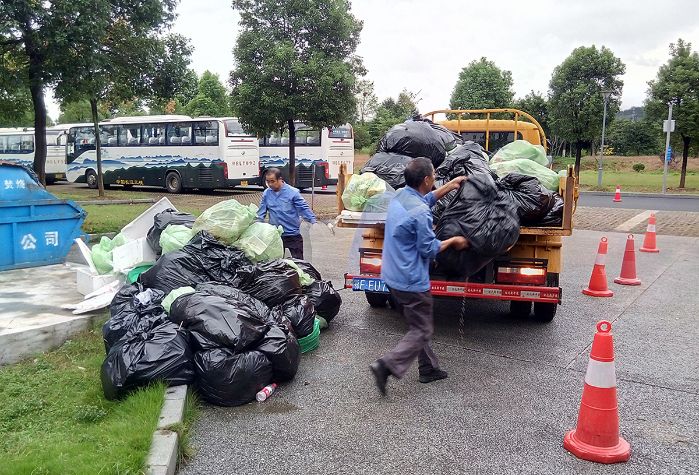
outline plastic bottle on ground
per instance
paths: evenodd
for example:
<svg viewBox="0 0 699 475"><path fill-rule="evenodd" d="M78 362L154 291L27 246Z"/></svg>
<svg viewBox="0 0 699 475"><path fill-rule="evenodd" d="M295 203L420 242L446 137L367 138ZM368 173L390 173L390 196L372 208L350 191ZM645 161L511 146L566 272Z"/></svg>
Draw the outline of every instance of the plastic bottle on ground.
<svg viewBox="0 0 699 475"><path fill-rule="evenodd" d="M273 383L267 386L266 386L256 394L256 398L258 402L262 402L266 400L269 396L271 396L275 389L276 389L277 385L276 383Z"/></svg>

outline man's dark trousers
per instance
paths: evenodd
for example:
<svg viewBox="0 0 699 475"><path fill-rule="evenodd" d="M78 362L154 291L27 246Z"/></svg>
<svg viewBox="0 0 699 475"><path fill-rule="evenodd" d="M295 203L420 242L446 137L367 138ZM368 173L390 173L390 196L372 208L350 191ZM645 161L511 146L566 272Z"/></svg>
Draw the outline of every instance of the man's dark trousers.
<svg viewBox="0 0 699 475"><path fill-rule="evenodd" d="M298 259L303 259L303 239L301 235L288 235L290 236L283 235L282 238L284 248L289 250L292 257Z"/></svg>
<svg viewBox="0 0 699 475"><path fill-rule="evenodd" d="M390 293L401 309L409 329L394 349L380 359L396 378L402 378L416 357L418 358L420 374L427 374L439 368L439 362L430 345L431 338L433 333L433 300L430 292L406 292L390 289Z"/></svg>

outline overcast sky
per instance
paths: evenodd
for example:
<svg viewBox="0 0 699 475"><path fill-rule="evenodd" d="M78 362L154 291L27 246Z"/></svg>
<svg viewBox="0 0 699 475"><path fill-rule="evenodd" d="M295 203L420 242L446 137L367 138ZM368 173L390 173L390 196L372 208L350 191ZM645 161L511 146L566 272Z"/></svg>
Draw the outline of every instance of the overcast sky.
<svg viewBox="0 0 699 475"><path fill-rule="evenodd" d="M574 1L535 0L527 2L512 0L353 0L352 13L364 23L358 53L362 58L379 99L396 96L404 88L419 93L421 112L448 107L450 96L460 70L470 62L484 56L493 61L501 68L512 72L516 97L522 97L531 90L546 93L553 68L560 63L578 46L605 45L626 64L621 108L642 105L649 80L655 78L658 67L668 60L668 45L679 37L691 42L695 50L699 48L699 2L692 0L583 0ZM233 65L232 52L236 36L238 16L232 11L230 0L181 0L174 31L190 38L194 47L191 66L200 74L208 68L226 82ZM50 116L57 117L57 106L50 107Z"/></svg>

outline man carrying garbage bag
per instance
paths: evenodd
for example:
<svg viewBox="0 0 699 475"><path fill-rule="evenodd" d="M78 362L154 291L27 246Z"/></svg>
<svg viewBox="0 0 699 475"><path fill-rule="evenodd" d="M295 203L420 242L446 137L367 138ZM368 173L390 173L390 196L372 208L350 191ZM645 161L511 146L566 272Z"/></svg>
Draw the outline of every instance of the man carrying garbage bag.
<svg viewBox="0 0 699 475"><path fill-rule="evenodd" d="M445 378L449 375L439 367L438 360L430 345L433 328L433 301L430 293L429 268L430 261L440 252L450 247L459 250L466 248L469 242L461 235L441 241L435 238L430 208L449 191L459 188L465 177L460 176L431 192L435 182L434 165L426 158L416 158L407 163L404 174L407 187L398 191L389 204L385 227L381 276L390 290L391 295L401 308L409 329L394 349L370 365L377 386L382 395L386 395L386 385L389 375L401 379L417 356L419 363L419 382L428 383Z"/></svg>
<svg viewBox="0 0 699 475"><path fill-rule="evenodd" d="M303 259L303 239L300 233L301 217L314 225L317 221L316 217L297 189L285 183L282 178L280 170L276 168L270 168L265 173L264 177L268 187L263 193L257 216L259 221L264 221L266 215L269 211L269 224L282 226L283 231L282 238L284 248L289 250L292 258Z"/></svg>

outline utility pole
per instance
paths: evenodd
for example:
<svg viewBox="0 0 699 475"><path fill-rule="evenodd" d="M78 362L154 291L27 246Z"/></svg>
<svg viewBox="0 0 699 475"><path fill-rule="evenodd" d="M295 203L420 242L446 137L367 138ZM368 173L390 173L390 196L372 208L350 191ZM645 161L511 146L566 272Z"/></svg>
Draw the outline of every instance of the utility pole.
<svg viewBox="0 0 699 475"><path fill-rule="evenodd" d="M606 124L607 104L612 92L613 91L603 90L602 93L604 101L603 123L601 144L600 151L600 156L598 164L598 175L597 186L602 187L603 162L604 144Z"/></svg>
<svg viewBox="0 0 699 475"><path fill-rule="evenodd" d="M666 122L665 120L663 126L663 131L667 133L666 140L664 168L662 187L662 193L665 194L667 190L667 183L668 165L671 158L670 140L671 132L674 131L674 122L672 119L672 113L673 105L670 101L669 106L668 118Z"/></svg>

